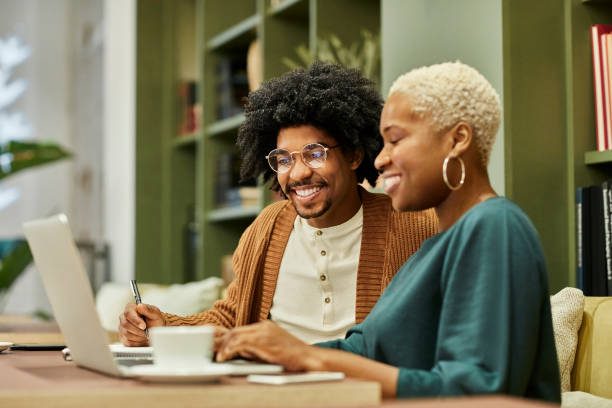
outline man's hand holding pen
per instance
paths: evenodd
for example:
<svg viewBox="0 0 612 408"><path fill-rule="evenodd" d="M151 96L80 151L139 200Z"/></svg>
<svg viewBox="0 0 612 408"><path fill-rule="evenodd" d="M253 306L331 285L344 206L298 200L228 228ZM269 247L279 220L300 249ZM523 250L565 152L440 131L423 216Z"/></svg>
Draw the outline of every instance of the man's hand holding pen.
<svg viewBox="0 0 612 408"><path fill-rule="evenodd" d="M130 303L125 308L119 318L120 323L118 328L120 340L125 346L149 346L149 340L145 332L145 329L158 326L164 326L164 321L161 312L157 307L151 305Z"/></svg>

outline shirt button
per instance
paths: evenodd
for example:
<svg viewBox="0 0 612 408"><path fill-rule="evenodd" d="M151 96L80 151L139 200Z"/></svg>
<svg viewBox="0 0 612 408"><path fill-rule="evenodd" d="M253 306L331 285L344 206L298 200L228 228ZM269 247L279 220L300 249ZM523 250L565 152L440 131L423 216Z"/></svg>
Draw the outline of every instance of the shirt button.
<svg viewBox="0 0 612 408"><path fill-rule="evenodd" d="M316 233L316 235L320 236L324 233L320 230L317 230Z"/></svg>
<svg viewBox="0 0 612 408"><path fill-rule="evenodd" d="M331 298L330 297L326 297L324 300L326 304L329 304L331 302Z"/></svg>
<svg viewBox="0 0 612 408"><path fill-rule="evenodd" d="M326 255L326 251L324 250L323 250L320 252L322 256L325 256Z"/></svg>
<svg viewBox="0 0 612 408"><path fill-rule="evenodd" d="M321 281L325 281L326 279L326 275L320 275L320 279Z"/></svg>

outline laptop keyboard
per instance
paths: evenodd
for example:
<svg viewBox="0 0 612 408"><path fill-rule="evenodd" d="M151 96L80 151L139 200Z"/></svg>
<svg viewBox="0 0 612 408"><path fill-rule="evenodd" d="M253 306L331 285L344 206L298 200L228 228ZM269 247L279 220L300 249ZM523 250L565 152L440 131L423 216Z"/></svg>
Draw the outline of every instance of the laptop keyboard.
<svg viewBox="0 0 612 408"><path fill-rule="evenodd" d="M142 358L136 358L130 357L128 358L116 358L115 360L119 366L125 367L129 367L137 365L153 364L153 360L149 358L150 359Z"/></svg>

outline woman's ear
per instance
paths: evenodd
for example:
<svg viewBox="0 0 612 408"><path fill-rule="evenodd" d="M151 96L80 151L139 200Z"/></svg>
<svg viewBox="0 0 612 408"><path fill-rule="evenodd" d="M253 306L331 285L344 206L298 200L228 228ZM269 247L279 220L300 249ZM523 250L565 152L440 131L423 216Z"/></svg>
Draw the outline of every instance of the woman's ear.
<svg viewBox="0 0 612 408"><path fill-rule="evenodd" d="M456 157L460 156L467 151L470 146L472 142L472 128L468 123L464 122L460 122L453 127L450 133L453 140L453 146L452 150L455 156Z"/></svg>
<svg viewBox="0 0 612 408"><path fill-rule="evenodd" d="M363 160L364 154L363 148L358 148L352 153L352 157L350 158L351 170L356 170L361 164Z"/></svg>

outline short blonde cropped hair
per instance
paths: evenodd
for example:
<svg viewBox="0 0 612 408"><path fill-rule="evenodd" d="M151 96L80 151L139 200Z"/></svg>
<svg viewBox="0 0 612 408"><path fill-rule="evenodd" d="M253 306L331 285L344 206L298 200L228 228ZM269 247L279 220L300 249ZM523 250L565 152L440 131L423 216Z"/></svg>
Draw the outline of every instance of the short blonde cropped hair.
<svg viewBox="0 0 612 408"><path fill-rule="evenodd" d="M467 122L472 128L475 142L485 167L488 163L491 151L501 120L501 107L499 95L488 81L473 68L458 61L438 64L414 69L398 77L392 85L388 95L398 92L409 97L415 115L419 118L427 117L431 120L436 131L440 131L450 128L461 121Z"/></svg>

